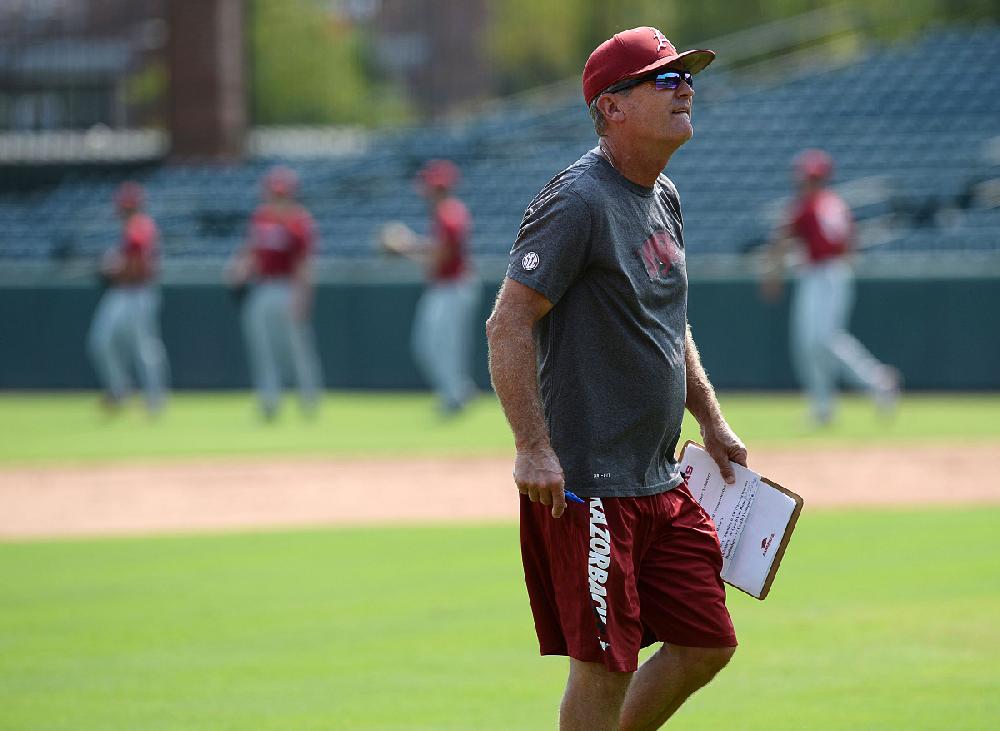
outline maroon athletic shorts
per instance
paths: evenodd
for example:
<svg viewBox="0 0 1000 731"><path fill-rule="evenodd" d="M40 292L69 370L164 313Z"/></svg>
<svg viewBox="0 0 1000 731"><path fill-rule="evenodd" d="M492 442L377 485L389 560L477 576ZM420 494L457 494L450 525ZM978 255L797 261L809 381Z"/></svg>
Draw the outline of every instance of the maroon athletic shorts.
<svg viewBox="0 0 1000 731"><path fill-rule="evenodd" d="M628 498L590 498L583 504L569 502L562 518L553 519L549 507L521 496L521 545L525 579L542 655L567 655L582 661L603 663L612 672L635 672L640 648L657 641L692 647L731 647L737 644L734 628L725 603L725 591L720 575L723 559L714 525L684 485L658 495Z"/></svg>

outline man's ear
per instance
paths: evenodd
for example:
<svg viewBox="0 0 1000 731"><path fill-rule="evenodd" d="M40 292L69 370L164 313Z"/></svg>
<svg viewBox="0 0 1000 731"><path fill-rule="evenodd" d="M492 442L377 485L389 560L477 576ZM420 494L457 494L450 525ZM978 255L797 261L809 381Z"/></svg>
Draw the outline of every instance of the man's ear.
<svg viewBox="0 0 1000 731"><path fill-rule="evenodd" d="M624 119L624 112L618 104L617 95L609 94L605 94L597 102L599 108L607 120L612 121L620 121Z"/></svg>

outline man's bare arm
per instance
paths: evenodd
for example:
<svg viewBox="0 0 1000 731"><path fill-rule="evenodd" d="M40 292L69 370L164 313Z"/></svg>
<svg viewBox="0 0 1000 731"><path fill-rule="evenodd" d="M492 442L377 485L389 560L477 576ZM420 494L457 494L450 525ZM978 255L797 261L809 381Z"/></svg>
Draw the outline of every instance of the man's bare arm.
<svg viewBox="0 0 1000 731"><path fill-rule="evenodd" d="M230 259L226 264L224 271L224 278L227 285L233 287L247 284L254 275L254 269L255 265L251 247L248 242L238 250Z"/></svg>
<svg viewBox="0 0 1000 731"><path fill-rule="evenodd" d="M514 477L518 490L532 501L552 506L552 517L560 517L565 509L564 480L562 468L552 448L539 397L537 374L537 353L533 332L535 324L550 311L553 305L542 294L509 278L504 281L486 328L489 345L489 365L492 382L514 435L516 450Z"/></svg>
<svg viewBox="0 0 1000 731"><path fill-rule="evenodd" d="M701 363L699 354L689 325L687 327L685 349L687 390L686 407L699 423L705 448L720 467L721 474L728 483L732 483L735 478L729 461L747 466L747 451L745 446L733 431L724 418L714 390Z"/></svg>
<svg viewBox="0 0 1000 731"><path fill-rule="evenodd" d="M765 248L761 274L761 294L765 301L774 302L780 299L783 287L785 259L794 246L791 228L787 225L782 225L777 228L772 235L771 239Z"/></svg>
<svg viewBox="0 0 1000 731"><path fill-rule="evenodd" d="M311 262L308 257L303 257L295 264L292 276L292 315L296 321L305 322L309 320L312 309L314 294L314 286Z"/></svg>

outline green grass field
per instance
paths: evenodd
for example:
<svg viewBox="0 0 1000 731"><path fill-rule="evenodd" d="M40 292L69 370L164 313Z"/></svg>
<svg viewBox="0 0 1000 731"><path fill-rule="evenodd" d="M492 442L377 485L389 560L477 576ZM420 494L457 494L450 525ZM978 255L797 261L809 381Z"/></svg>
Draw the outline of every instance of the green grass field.
<svg viewBox="0 0 1000 731"><path fill-rule="evenodd" d="M136 407L110 421L99 412L95 394L0 395L0 463L18 463L250 455L285 455L306 454L339 456L417 454L509 454L513 442L495 397L482 397L461 417L447 421L436 416L430 397L422 394L359 394L331 393L316 423L303 420L291 402L277 424L263 424L256 419L251 397L244 393L175 395L163 417L153 423ZM1000 439L1000 394L907 396L892 421L877 418L870 403L858 397L844 398L836 424L824 430L807 429L804 404L798 396L786 394L745 395L722 394L720 398L729 421L751 447L802 444ZM690 418L685 425L685 439L697 437Z"/></svg>
<svg viewBox="0 0 1000 731"><path fill-rule="evenodd" d="M520 572L515 525L478 525L13 544L0 546L0 729L85 731L103 729L552 729L566 661L538 658ZM764 604L734 592L730 602L743 647L716 682L683 708L672 729L929 731L996 728L1000 699L996 660L1000 642L997 532L1000 509L804 514L771 595Z"/></svg>
<svg viewBox="0 0 1000 731"><path fill-rule="evenodd" d="M0 542L0 729L20 731L132 729L553 729L566 660L537 657L513 524L386 527L73 541ZM729 600L743 646L721 677L684 707L670 728L787 731L991 729L1000 723L1000 547L1000 507L804 512L769 599L762 603L733 591ZM256 423L247 394L176 395L163 419L151 423L136 409L108 423L98 415L93 395L0 395L0 465L107 460L282 455L511 454L511 440L496 401L485 397L458 420L440 421L426 396L332 394L318 422L303 422L291 408L275 426ZM879 421L861 399L846 399L837 425L819 432L804 429L804 404L794 396L722 395L726 415L751 447L870 443L889 444L1000 440L1000 396L909 396L892 422Z"/></svg>

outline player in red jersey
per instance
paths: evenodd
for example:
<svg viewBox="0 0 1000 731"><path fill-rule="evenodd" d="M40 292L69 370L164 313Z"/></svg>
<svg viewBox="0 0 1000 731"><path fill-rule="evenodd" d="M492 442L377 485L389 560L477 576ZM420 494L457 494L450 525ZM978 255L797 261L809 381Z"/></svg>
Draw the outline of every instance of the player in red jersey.
<svg viewBox="0 0 1000 731"><path fill-rule="evenodd" d="M254 384L264 419L271 420L276 416L281 397L283 364L290 364L300 395L303 410L310 415L318 408L322 378L311 325L313 286L310 262L315 244L315 225L308 211L295 200L299 180L292 170L276 166L264 178L264 203L253 212L246 242L227 269L231 286L251 288L243 305L243 326Z"/></svg>
<svg viewBox="0 0 1000 731"><path fill-rule="evenodd" d="M850 260L855 238L854 219L845 201L827 185L833 171L833 161L825 151L810 148L799 154L793 163L799 193L785 223L777 232L769 251L770 262L763 284L764 298L773 301L781 294L782 261L793 244L798 244L804 258L792 303L791 340L796 371L809 396L813 421L821 425L832 420L837 379L842 376L849 384L868 391L882 410L893 407L898 395L898 374L896 370L879 362L847 329L853 300L853 273Z"/></svg>
<svg viewBox="0 0 1000 731"><path fill-rule="evenodd" d="M448 160L431 160L418 172L417 181L430 209L430 235L422 238L400 223L389 224L382 231L382 245L390 251L422 261L426 268L427 285L417 307L412 334L412 347L417 364L437 395L441 412L447 415L459 412L477 391L470 372L471 321L479 302L480 286L471 266L468 247L471 230L471 218L466 206L452 193L460 178L458 167Z"/></svg>
<svg viewBox="0 0 1000 731"><path fill-rule="evenodd" d="M122 238L119 246L105 252L101 264L101 275L108 284L95 312L88 338L88 348L104 390L103 403L108 410L116 410L130 391L130 363L134 366L143 389L148 410L154 414L161 410L165 401L167 378L167 363L165 351L160 335L158 318L160 299L157 283L159 269L158 230L152 218L143 212L144 190L138 183L129 181L119 187L115 196L116 207L122 222Z"/></svg>

